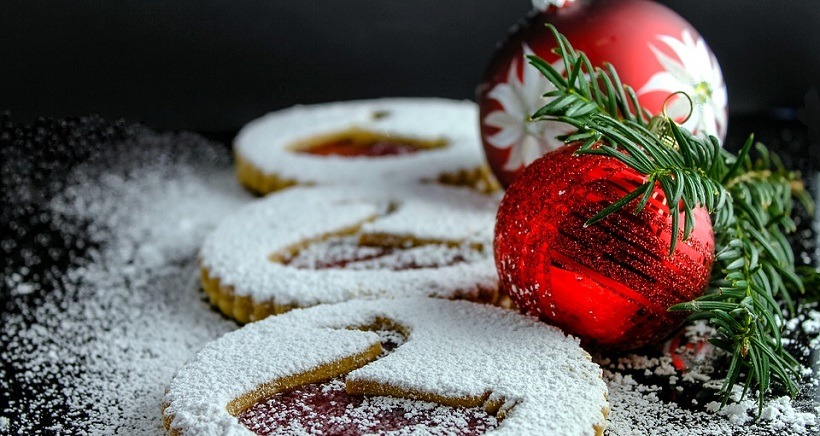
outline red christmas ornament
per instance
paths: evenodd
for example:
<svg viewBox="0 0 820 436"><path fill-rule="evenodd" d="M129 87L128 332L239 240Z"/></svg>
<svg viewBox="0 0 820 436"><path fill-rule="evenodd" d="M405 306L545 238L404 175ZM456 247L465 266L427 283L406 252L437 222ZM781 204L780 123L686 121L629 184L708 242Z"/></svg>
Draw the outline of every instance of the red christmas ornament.
<svg viewBox="0 0 820 436"><path fill-rule="evenodd" d="M632 87L638 95L640 104L654 114L660 113L668 96L681 90L691 96L694 108L683 95L673 96L666 105L666 113L691 131L725 137L727 121L727 94L720 68L713 54L697 31L681 17L663 5L647 0L534 0L535 4L543 9L532 14L521 27L516 27L490 61L481 84L477 90L482 138L486 154L493 171L503 186L507 187L522 168L542 155L563 145L555 136L571 132L570 126L555 122L529 122L528 117L549 101L541 96L553 86L535 69L526 62L525 55L535 54L563 69L558 56L551 52L557 43L544 24L551 23L566 36L575 48L586 53L594 66L601 66L608 62L616 68L622 82Z"/></svg>
<svg viewBox="0 0 820 436"><path fill-rule="evenodd" d="M579 145L568 145L544 156L527 167L508 188L498 212L494 243L495 259L502 287L523 312L541 317L589 343L611 348L632 349L661 339L682 323L684 315L666 311L674 304L690 300L700 295L708 283L714 256L714 239L709 215L704 208L694 209L695 229L686 241L678 240L674 252L669 256L671 237L671 217L662 191L658 186L643 211L634 215L635 202L588 227L583 226L588 219L642 184L646 179L615 158L587 155L573 156ZM682 236L683 217L680 211L680 230Z"/></svg>

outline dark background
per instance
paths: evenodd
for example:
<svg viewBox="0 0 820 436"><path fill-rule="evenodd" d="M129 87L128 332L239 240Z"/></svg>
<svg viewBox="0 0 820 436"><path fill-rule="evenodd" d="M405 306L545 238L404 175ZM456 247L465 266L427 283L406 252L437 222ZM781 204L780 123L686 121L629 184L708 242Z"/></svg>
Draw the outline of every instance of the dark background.
<svg viewBox="0 0 820 436"><path fill-rule="evenodd" d="M24 122L39 116L99 115L141 122L158 129L190 129L202 132L232 132L251 119L267 111L301 103L388 96L436 96L470 99L495 45L531 7L530 0L355 0L331 1L259 0L242 2L121 0L117 1L3 1L0 5L0 110L10 110L15 120ZM802 107L810 89L820 87L820 3L816 0L767 1L755 0L727 0L713 1L663 0L700 30L719 58L729 87L731 115L761 114L789 118Z"/></svg>
<svg viewBox="0 0 820 436"><path fill-rule="evenodd" d="M40 116L58 117L99 114L106 118L142 122L156 129L191 129L227 140L247 121L268 111L300 103L389 96L435 96L470 99L496 43L502 40L508 28L530 11L530 0L256 0L243 2L143 1L0 1L0 112L10 110L13 122L0 115L0 239L14 241L0 258L0 275L27 269L26 281L46 284L39 293L14 299L0 279L0 326L6 314L27 313L61 282L65 268L86 254L72 251L79 241L94 246L80 226L77 235L50 220L48 199L65 188L61 181L76 163L98 156L97 166L130 160L128 151L141 151L142 144L126 138L154 141L154 135L121 122L110 124L98 119L31 121ZM741 144L749 131L785 157L788 165L816 178L820 145L820 0L663 0L698 29L719 57L729 89L731 114L728 144ZM0 393L0 411L14 398L19 409L35 414L40 404L61 404L59 379L47 386L32 386L25 374L16 374L17 362L0 361L11 387ZM816 265L817 253L811 218L804 213L794 244L802 262ZM36 415L40 426L56 423L71 429L68 411L58 407ZM816 391L808 390L809 409L816 405ZM193 144L174 140L171 146L194 149Z"/></svg>

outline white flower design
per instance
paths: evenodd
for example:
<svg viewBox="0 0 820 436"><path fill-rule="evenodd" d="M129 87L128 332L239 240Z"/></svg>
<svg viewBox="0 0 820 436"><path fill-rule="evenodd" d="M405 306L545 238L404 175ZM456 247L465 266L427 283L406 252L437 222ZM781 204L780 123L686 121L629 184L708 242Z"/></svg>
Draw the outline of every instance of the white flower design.
<svg viewBox="0 0 820 436"><path fill-rule="evenodd" d="M535 53L524 43L521 61L512 60L506 82L499 83L487 94L488 98L497 101L504 109L491 112L483 119L486 125L500 129L497 133L489 136L486 141L495 148L510 149L509 158L502 168L507 171L515 171L539 158L546 153L562 146L563 142L555 137L573 132L572 126L556 121L541 121L533 122L529 117L552 100L541 96L545 93L556 88L535 68L526 64L526 56ZM559 61L552 65L559 71L563 71L563 64ZM521 80L518 73L519 63L523 68Z"/></svg>
<svg viewBox="0 0 820 436"><path fill-rule="evenodd" d="M674 119L683 119L692 111L691 116L682 126L696 133L719 136L725 133L727 120L727 91L720 68L716 59L709 49L704 39L698 36L697 41L688 30L683 30L681 41L671 36L659 35L657 38L674 52L678 59L674 59L666 54L650 43L649 47L665 70L654 74L638 92L638 96L653 92L664 92L668 94L683 91L691 97L694 104L692 109L684 96L674 96L666 107L667 114Z"/></svg>

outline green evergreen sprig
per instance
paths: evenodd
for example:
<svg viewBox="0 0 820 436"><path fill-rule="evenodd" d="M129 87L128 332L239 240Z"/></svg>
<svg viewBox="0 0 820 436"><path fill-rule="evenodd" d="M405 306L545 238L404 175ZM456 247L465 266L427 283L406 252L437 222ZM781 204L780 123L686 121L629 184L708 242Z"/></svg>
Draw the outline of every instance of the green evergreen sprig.
<svg viewBox="0 0 820 436"><path fill-rule="evenodd" d="M794 266L794 255L785 235L796 228L791 216L794 196L810 204L798 175L785 169L778 158L750 136L736 155L725 150L714 136L706 138L696 137L665 116L654 117L640 106L633 90L621 82L613 66L593 67L586 54L573 49L569 41L552 26L548 25L558 43L555 53L561 56L566 73L561 73L538 56L529 56L529 62L557 88L545 94L551 101L531 116L533 120L557 120L574 126L578 131L563 138L567 142L582 142L577 153L601 155L616 159L645 176L645 183L592 217L587 226L628 205L635 204L635 213L643 210L656 186L662 189L669 205L678 205L683 214L683 234L679 235L679 213L672 213L672 237L670 255L678 241L687 239L695 226L693 210L702 206L710 212L715 236L716 256L711 284L704 295L692 301L673 306L668 310L692 312L691 319L707 319L718 331L709 341L730 353L732 359L721 392L724 406L736 383L742 383L744 397L751 388L758 391L759 413L774 380L792 395L796 395L800 364L783 347L781 335L785 322L785 314L794 309L789 289L804 292L803 283ZM756 158L751 157L753 146L756 150Z"/></svg>

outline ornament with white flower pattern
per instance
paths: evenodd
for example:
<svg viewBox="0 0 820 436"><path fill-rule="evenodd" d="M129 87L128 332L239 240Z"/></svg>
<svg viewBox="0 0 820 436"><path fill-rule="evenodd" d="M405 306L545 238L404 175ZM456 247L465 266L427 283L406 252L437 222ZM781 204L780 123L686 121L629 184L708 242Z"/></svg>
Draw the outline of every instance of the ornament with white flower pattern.
<svg viewBox="0 0 820 436"><path fill-rule="evenodd" d="M801 365L783 345L784 314L794 311L794 298L819 279L816 271L798 271L786 234L797 229L791 217L794 201L800 199L807 211L813 207L799 174L785 169L778 158L750 136L736 156L722 148L718 137L699 138L681 127L665 113L650 119L632 91L623 86L614 68L599 69L552 26L547 27L555 37L566 73L558 72L549 61L531 55L528 61L556 87L548 95L554 99L531 116L537 121L558 120L578 129L565 139L569 144L535 161L509 186L500 206L495 230L494 253L501 286L522 311L542 316L592 343L613 347L634 347L657 340L675 326L675 313L690 312L690 319L707 319L717 330L709 342L732 356L721 390L724 405L736 388L748 393L757 392L759 416L774 382L796 396ZM690 299L707 285L706 295L668 307L672 301Z"/></svg>
<svg viewBox="0 0 820 436"><path fill-rule="evenodd" d="M702 133L721 137L725 135L727 120L726 106L727 102L727 92L719 65L714 55L709 49L704 39L684 30L681 35L681 39L661 34L656 38L674 53L675 57L671 57L654 44L650 44L650 48L664 69L654 74L638 92L638 96L656 92L666 95L682 91L692 97L693 108L687 99L677 96L670 101L666 108L668 116L677 119L689 117L682 126L695 133Z"/></svg>
<svg viewBox="0 0 820 436"><path fill-rule="evenodd" d="M685 20L663 5L647 0L533 0L536 10L522 26L517 26L491 59L477 92L483 145L491 168L503 186L507 187L521 170L538 157L555 149L562 142L558 138L572 130L560 122L534 123L528 118L536 109L551 101L542 94L551 90L550 85L537 71L526 63L525 55L536 54L554 65L562 65L558 56L552 52L556 44L544 24L550 23L567 36L574 46L587 54L594 65L612 64L620 74L619 80L635 89L638 103L653 113L660 113L668 96L681 90L692 97L695 107L690 109L688 100L677 95L666 102L666 113L680 123L692 112L684 127L692 131L724 137L726 129L726 90L718 64L702 37Z"/></svg>
<svg viewBox="0 0 820 436"><path fill-rule="evenodd" d="M523 56L520 62L514 61L510 63L506 82L499 83L489 92L487 97L498 102L502 108L488 113L483 121L486 125L499 129L496 133L486 136L485 141L497 149L509 149L509 155L502 168L506 171L516 171L520 168L529 164L543 155L564 145L562 140L556 138L556 132L567 134L573 131L571 126L555 121L536 123L531 122L530 116L550 101L544 94L556 89L542 74L525 63ZM524 44L523 49L524 56L533 55L533 51ZM562 63L557 62L552 66L562 69Z"/></svg>

